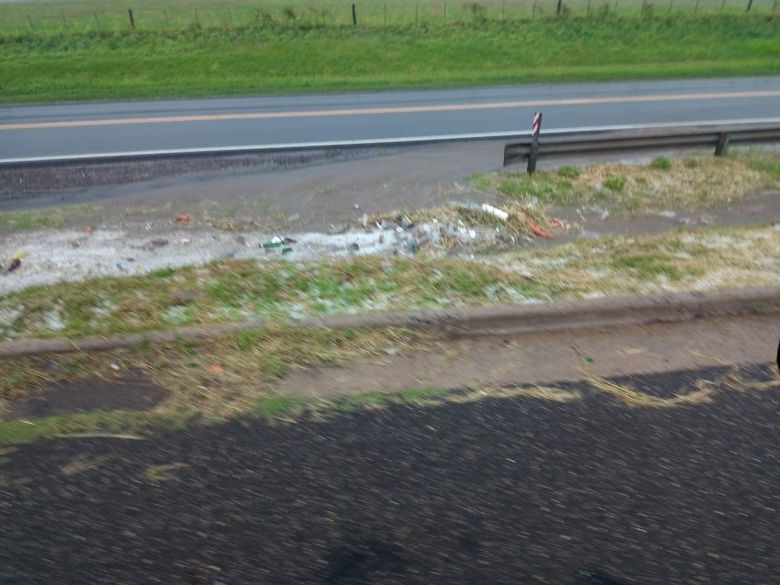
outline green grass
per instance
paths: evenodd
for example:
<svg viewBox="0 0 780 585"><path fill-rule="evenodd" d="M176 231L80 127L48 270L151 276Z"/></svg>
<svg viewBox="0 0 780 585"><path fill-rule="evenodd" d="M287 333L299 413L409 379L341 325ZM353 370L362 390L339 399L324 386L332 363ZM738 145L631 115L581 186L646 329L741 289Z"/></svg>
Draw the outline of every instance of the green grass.
<svg viewBox="0 0 780 585"><path fill-rule="evenodd" d="M0 421L0 444L9 444L29 442L57 435L98 432L113 433L122 433L139 432L154 424L160 424L173 425L172 419L166 418L145 413L122 411L94 411L89 412L37 418L30 420L14 420Z"/></svg>
<svg viewBox="0 0 780 585"><path fill-rule="evenodd" d="M751 150L738 150L727 157L693 157L672 160L659 156L647 164L599 164L581 168L566 166L550 171L538 171L532 175L519 171L505 171L474 176L474 183L477 187L494 189L525 203L533 199L550 206L588 206L607 207L611 212L624 215L638 215L669 209L700 209L718 205L761 189L772 189L780 186L780 155Z"/></svg>
<svg viewBox="0 0 780 585"><path fill-rule="evenodd" d="M75 338L87 335L145 331L184 324L210 323L251 318L284 318L294 315L322 315L366 310L419 308L452 304L457 305L509 301L520 296L543 299L549 294L521 276L509 275L498 269L478 262L428 258L404 258L389 260L373 257L360 257L349 260L298 264L249 260L230 260L214 262L206 266L159 270L145 276L98 278L43 287L32 287L0 298L0 314L16 314L0 326L0 336L14 330L19 335L64 335ZM49 331L46 316L56 313L64 328L59 331ZM181 291L194 293L185 306L181 306Z"/></svg>
<svg viewBox="0 0 780 585"><path fill-rule="evenodd" d="M181 29L124 31L120 32L69 29L65 32L0 32L0 101L7 102L216 95L293 91L328 91L379 88L450 86L540 81L776 74L780 71L780 19L750 15L677 16L673 17L586 17L522 19L446 25L369 27L333 26L300 23L241 26L192 27Z"/></svg>
<svg viewBox="0 0 780 585"><path fill-rule="evenodd" d="M668 170L672 168L672 163L668 158L664 157L655 157L650 163L650 167L657 170Z"/></svg>
<svg viewBox="0 0 780 585"><path fill-rule="evenodd" d="M25 443L56 436L83 433L143 434L156 428L183 428L194 422L217 422L224 419L205 421L188 411L171 414L163 414L151 412L97 411L36 418L27 420L12 420L0 421L0 445ZM371 391L359 394L330 397L326 400L310 397L269 394L253 401L245 413L235 413L229 418L240 417L258 418L270 421L293 418L307 412L321 416L372 408L381 408L397 404L424 404L444 398L451 391L441 388L411 388L400 392L381 392ZM159 469L150 467L149 475L162 479L166 472L175 469L160 465Z"/></svg>
<svg viewBox="0 0 780 585"><path fill-rule="evenodd" d="M93 205L76 205L71 207L43 208L42 209L22 210L0 212L0 230L12 230L16 231L60 228L70 221L96 209Z"/></svg>
<svg viewBox="0 0 780 585"><path fill-rule="evenodd" d="M0 4L0 30L11 32L126 31L131 28L127 8L132 8L137 30L163 30L196 27L234 27L278 24L295 25L352 25L351 3L338 0L268 0L260 4L237 0L221 0L217 2L206 0L133 0L125 5L99 0L46 0L22 1ZM486 21L503 21L521 18L550 16L555 12L557 0L518 1L486 0L477 3L440 0L394 0L390 2L370 0L357 3L358 24L362 26L383 26L416 25L422 27L456 23L482 23ZM654 17L677 17L694 14L718 14L743 15L746 7L744 0L682 0L670 4L660 3L654 5L643 0L568 0L562 4L565 17L589 15L600 18L611 15ZM775 14L777 10L772 0L754 0L751 12L757 15Z"/></svg>

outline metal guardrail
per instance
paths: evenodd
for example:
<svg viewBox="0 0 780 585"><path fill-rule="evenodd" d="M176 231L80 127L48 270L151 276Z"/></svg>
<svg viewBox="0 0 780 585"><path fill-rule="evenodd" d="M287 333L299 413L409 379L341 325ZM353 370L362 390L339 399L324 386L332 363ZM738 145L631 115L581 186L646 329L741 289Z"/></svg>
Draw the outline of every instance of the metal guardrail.
<svg viewBox="0 0 780 585"><path fill-rule="evenodd" d="M504 153L504 166L523 162L527 162L528 173L533 173L538 157L560 157L593 154L608 154L638 151L699 148L711 147L715 149L714 154L718 156L724 155L730 145L754 144L776 142L780 142L780 124L733 124L725 125L690 127L677 129L667 128L650 128L609 132L596 134L542 137L537 145L530 139L505 145Z"/></svg>

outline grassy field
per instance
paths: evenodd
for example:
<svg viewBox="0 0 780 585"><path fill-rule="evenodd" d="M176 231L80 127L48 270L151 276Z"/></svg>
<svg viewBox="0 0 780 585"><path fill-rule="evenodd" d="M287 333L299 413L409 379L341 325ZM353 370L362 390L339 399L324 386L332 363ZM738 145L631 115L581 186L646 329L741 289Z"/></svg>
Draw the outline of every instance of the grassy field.
<svg viewBox="0 0 780 585"><path fill-rule="evenodd" d="M776 74L780 72L780 18L756 14L668 14L660 11L654 16L618 16L593 12L588 16L544 17L485 15L447 24L344 25L273 16L246 22L172 22L155 13L155 27L143 25L140 15L137 30L114 30L86 20L64 19L57 28L27 24L25 31L3 20L0 13L0 103L37 101L220 95L273 92L323 91L411 87L458 86L515 82ZM29 6L31 11L38 4L8 5L3 10Z"/></svg>
<svg viewBox="0 0 780 585"><path fill-rule="evenodd" d="M260 3L243 0L168 0L164 2L153 0L134 0L120 4L104 0L86 0L32 1L19 0L0 2L0 32L29 32L118 31L131 29L128 9L132 9L134 26L139 30L159 30L193 27L238 27L272 23L332 25L352 25L352 0L270 0ZM423 26L549 16L557 12L558 0L484 0L477 2L442 0L355 0L357 23L362 26L390 26L414 24ZM701 14L745 14L749 0L666 0L659 2L644 0L563 0L560 10L567 15L603 15L607 13L625 16L649 15L666 16ZM775 0L752 0L750 14L769 15L780 13Z"/></svg>

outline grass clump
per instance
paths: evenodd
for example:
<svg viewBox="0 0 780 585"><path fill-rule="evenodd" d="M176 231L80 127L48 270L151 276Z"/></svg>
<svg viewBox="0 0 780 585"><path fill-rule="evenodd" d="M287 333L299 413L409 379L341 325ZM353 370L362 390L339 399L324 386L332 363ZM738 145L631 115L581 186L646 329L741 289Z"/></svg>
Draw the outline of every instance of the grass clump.
<svg viewBox="0 0 780 585"><path fill-rule="evenodd" d="M618 193L621 193L624 189L627 180L625 176L619 175L614 175L610 174L605 177L603 183L604 186L611 191Z"/></svg>
<svg viewBox="0 0 780 585"><path fill-rule="evenodd" d="M527 203L532 197L544 204L555 206L582 206L595 205L608 208L619 215L638 215L672 208L685 209L699 209L717 205L760 189L777 188L780 184L780 155L753 151L737 151L729 157L690 157L680 160L672 160L662 157L657 158L649 165L610 163L592 165L574 172L568 166L556 171L539 171L532 175L515 171L508 171L475 177L475 185L493 189Z"/></svg>
<svg viewBox="0 0 780 585"><path fill-rule="evenodd" d="M424 26L359 26L307 22L280 6L276 16L231 26L201 23L160 30L148 25L140 15L138 30L95 30L91 12L87 27L64 27L58 21L58 30L29 30L11 32L0 27L2 102L141 98L281 92L340 91L364 89L475 85L527 82L776 74L780 71L777 19L745 15L677 16L673 19L626 17L517 18L506 22L488 18L468 18L459 23L428 23ZM62 68L62 61L79 62L79 67Z"/></svg>
<svg viewBox="0 0 780 585"><path fill-rule="evenodd" d="M668 158L664 157L656 157L651 161L649 166L654 169L659 170L670 170L672 167L672 163Z"/></svg>
<svg viewBox="0 0 780 585"><path fill-rule="evenodd" d="M571 179L575 179L579 177L580 173L580 169L576 166L572 165L565 165L557 169L557 173L559 176Z"/></svg>

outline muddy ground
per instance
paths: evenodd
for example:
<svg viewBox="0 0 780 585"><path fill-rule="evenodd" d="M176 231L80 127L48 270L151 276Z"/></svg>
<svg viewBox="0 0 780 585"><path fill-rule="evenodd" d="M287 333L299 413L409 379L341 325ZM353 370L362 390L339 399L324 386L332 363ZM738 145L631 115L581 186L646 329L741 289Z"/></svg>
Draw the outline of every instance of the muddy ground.
<svg viewBox="0 0 780 585"><path fill-rule="evenodd" d="M780 391L722 392L711 403L664 409L632 409L569 381L562 386L583 391L587 399L564 404L532 398L488 399L473 403L422 408L402 406L292 424L249 422L160 433L149 440L62 439L3 449L0 494L0 583L180 584L487 583L564 585L599 582L582 576L592 570L629 585L753 585L774 583L780 569L778 490L780 483ZM627 377L623 380L649 393L690 388L696 380L717 378L724 368ZM775 374L769 365L748 367L742 374L767 380Z"/></svg>

